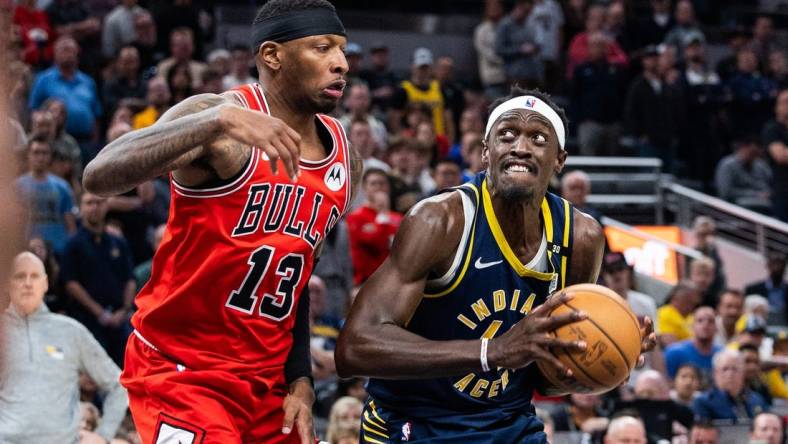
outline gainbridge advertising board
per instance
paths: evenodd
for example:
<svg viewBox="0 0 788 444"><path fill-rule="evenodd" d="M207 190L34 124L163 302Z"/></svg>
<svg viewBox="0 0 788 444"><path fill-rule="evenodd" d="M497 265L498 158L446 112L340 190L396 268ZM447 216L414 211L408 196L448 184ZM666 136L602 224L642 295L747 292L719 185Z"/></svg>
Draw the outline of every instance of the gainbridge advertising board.
<svg viewBox="0 0 788 444"><path fill-rule="evenodd" d="M646 239L616 227L606 226L605 232L610 251L623 252L629 264L634 266L636 272L641 273L671 284L677 283L679 278L679 268L678 253L668 245L653 239ZM636 226L635 228L656 238L677 244L681 244L681 231L678 227L670 226Z"/></svg>

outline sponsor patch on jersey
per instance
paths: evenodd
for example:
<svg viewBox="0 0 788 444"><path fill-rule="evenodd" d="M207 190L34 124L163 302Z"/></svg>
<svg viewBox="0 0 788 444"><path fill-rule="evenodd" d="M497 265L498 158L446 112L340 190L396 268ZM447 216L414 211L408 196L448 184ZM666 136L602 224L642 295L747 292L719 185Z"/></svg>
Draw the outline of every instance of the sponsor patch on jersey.
<svg viewBox="0 0 788 444"><path fill-rule="evenodd" d="M64 359L64 355L63 350L56 346L48 345L45 348L46 352L48 353L51 358L58 360L62 360Z"/></svg>
<svg viewBox="0 0 788 444"><path fill-rule="evenodd" d="M345 183L346 179L346 171L344 165L340 162L335 162L328 170L324 178L324 181L327 187L332 191L336 191L340 190Z"/></svg>

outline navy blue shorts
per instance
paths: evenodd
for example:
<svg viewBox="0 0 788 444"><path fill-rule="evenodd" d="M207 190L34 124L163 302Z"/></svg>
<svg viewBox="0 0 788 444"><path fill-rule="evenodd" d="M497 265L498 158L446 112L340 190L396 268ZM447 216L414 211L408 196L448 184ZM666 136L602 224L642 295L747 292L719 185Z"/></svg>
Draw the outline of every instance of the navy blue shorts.
<svg viewBox="0 0 788 444"><path fill-rule="evenodd" d="M363 444L390 444L406 442L416 442L422 444L437 443L488 444L511 444L515 443L532 444L548 444L541 421L532 413L524 412L520 414L504 417L492 423L482 424L470 417L462 415L452 415L428 419L415 419L382 408L371 399L366 403L362 416L362 427L359 441Z"/></svg>

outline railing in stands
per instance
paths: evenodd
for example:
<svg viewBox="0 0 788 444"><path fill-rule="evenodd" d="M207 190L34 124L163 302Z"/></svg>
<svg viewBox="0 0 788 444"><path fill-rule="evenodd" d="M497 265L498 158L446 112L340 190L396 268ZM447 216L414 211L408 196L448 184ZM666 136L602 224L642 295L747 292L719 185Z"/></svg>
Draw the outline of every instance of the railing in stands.
<svg viewBox="0 0 788 444"><path fill-rule="evenodd" d="M717 233L732 241L757 251L762 255L770 251L776 251L788 253L788 224L776 219L741 207L675 183L663 183L662 187L664 191L666 209L675 214L676 223L681 226L690 227L695 217L702 215L711 216L717 223Z"/></svg>

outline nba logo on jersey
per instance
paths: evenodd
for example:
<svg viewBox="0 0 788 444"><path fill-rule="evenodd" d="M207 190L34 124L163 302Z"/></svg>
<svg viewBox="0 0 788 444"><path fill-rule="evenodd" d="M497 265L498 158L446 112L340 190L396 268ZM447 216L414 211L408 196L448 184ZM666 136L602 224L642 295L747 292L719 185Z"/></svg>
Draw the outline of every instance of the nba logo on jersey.
<svg viewBox="0 0 788 444"><path fill-rule="evenodd" d="M536 100L531 98L525 100L525 106L529 108L533 108L536 104Z"/></svg>
<svg viewBox="0 0 788 444"><path fill-rule="evenodd" d="M340 190L345 183L346 179L346 171L343 164L340 162L336 162L338 163L333 164L325 174L324 181L327 187L332 191L336 191Z"/></svg>
<svg viewBox="0 0 788 444"><path fill-rule="evenodd" d="M409 440L411 433L411 422L406 422L402 427L402 436L401 441L409 441Z"/></svg>

